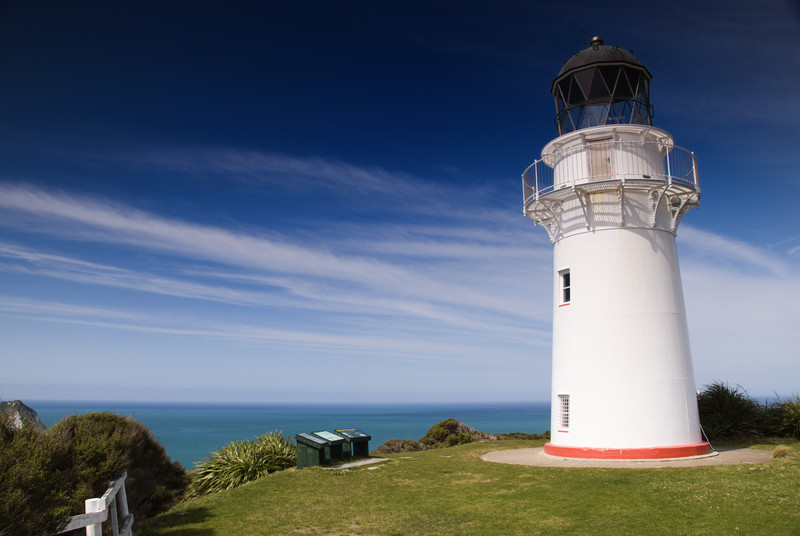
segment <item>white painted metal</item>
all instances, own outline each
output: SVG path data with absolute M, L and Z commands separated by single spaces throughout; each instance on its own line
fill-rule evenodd
M 577 130 L 551 141 L 542 151 L 541 169 L 534 167 L 534 189 L 525 181 L 525 214 L 546 228 L 554 245 L 554 299 L 551 443 L 556 446 L 601 449 L 642 449 L 702 443 L 698 416 L 687 323 L 674 234 L 682 216 L 699 202 L 694 155 L 674 146 L 669 133 L 642 125 L 613 125 Z M 563 394 L 569 396 L 569 428 L 560 430 Z M 561 272 L 570 272 L 570 301 L 563 304 Z M 552 183 L 546 180 L 545 165 L 552 170 Z

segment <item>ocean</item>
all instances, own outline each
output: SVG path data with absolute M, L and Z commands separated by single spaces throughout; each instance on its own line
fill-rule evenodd
M 44 425 L 50 427 L 66 416 L 97 411 L 106 411 L 132 417 L 146 425 L 165 448 L 171 459 L 179 462 L 188 470 L 210 454 L 232 441 L 251 439 L 268 432 L 279 431 L 292 437 L 299 433 L 344 428 L 357 428 L 372 436 L 369 446 L 371 451 L 390 439 L 420 439 L 432 425 L 448 418 L 455 418 L 478 430 L 489 433 L 507 433 L 511 432 L 542 433 L 550 428 L 550 403 L 393 404 L 305 405 L 251 404 L 196 404 L 127 402 L 24 401 L 37 412 Z

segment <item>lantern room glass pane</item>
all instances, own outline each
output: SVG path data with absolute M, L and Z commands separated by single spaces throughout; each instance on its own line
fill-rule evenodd
M 568 104 L 577 104 L 585 100 L 586 98 L 575 77 L 570 77 L 570 90 L 568 100 Z
M 590 93 L 590 98 L 600 98 L 609 97 L 611 93 L 610 92 L 599 70 L 600 69 L 595 69 L 593 77 L 592 82 Z
M 618 82 L 615 90 L 614 97 L 619 98 L 630 98 L 634 96 L 634 89 L 637 77 L 637 73 L 631 74 L 632 69 L 620 67 L 620 73 Z
M 607 124 L 652 124 L 652 108 L 649 102 L 649 81 L 645 71 L 628 65 L 594 65 L 573 73 L 557 83 L 555 90 L 557 113 L 556 122 L 560 135 L 580 129 Z
M 615 89 L 621 68 L 618 66 L 603 66 L 598 68 L 603 77 L 606 84 L 610 91 L 613 96 Z

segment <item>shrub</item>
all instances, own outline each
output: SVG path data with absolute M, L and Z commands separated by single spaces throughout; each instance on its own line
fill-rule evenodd
M 455 419 L 451 418 L 440 422 L 431 427 L 423 438 L 419 442 L 431 448 L 448 447 L 472 442 L 478 440 L 498 440 L 497 436 L 478 431 Z
M 446 446 L 452 446 L 469 443 L 473 441 L 473 440 L 469 433 L 463 432 L 459 432 L 447 436 L 446 441 Z
M 199 463 L 191 473 L 191 483 L 190 496 L 198 496 L 232 488 L 257 479 L 270 473 L 296 465 L 296 446 L 290 438 L 279 432 L 273 432 L 248 441 L 234 441 Z
M 73 512 L 70 479 L 63 469 L 69 466 L 70 453 L 66 447 L 52 436 L 34 428 L 30 422 L 24 422 L 22 428 L 17 429 L 11 421 L 10 414 L 0 411 L 0 536 L 54 534 Z
M 794 394 L 794 397 L 788 399 L 780 405 L 780 429 L 782 433 L 789 437 L 800 440 L 800 396 Z
M 429 447 L 416 441 L 406 439 L 402 440 L 395 439 L 391 439 L 377 448 L 372 454 L 383 455 L 397 453 L 413 452 L 425 450 Z
M 141 423 L 133 419 L 105 412 L 68 416 L 46 432 L 69 450 L 71 458 L 69 470 L 72 475 L 73 512 L 78 513 L 83 512 L 83 501 L 88 498 L 100 496 L 107 488 L 109 482 L 117 478 L 127 469 L 128 477 L 125 484 L 129 509 L 136 519 L 140 521 L 168 509 L 181 497 L 189 482 L 188 476 L 180 464 L 169 459 L 162 445 L 155 440 L 149 430 Z
M 782 419 L 783 403 L 777 399 L 758 406 L 761 408 L 761 427 L 762 435 L 772 437 L 777 437 L 785 435 L 782 431 Z
M 768 424 L 764 409 L 749 397 L 744 389 L 739 386 L 732 387 L 725 383 L 716 382 L 704 387 L 698 397 L 698 407 L 701 426 L 710 440 L 725 438 L 730 438 L 760 436 L 764 435 Z
M 373 454 L 380 455 L 419 451 L 434 448 L 446 447 L 481 440 L 509 440 L 513 439 L 532 440 L 550 439 L 550 432 L 546 431 L 542 434 L 535 433 L 533 434 L 517 432 L 513 433 L 491 434 L 478 431 L 455 419 L 448 419 L 438 423 L 429 429 L 426 435 L 419 441 L 391 439 L 373 451 Z
M 468 434 L 464 434 L 460 426 L 461 423 L 455 419 L 451 418 L 440 422 L 431 427 L 419 442 L 430 448 L 437 448 L 470 442 L 471 438 Z
M 111 482 L 127 470 L 126 492 L 130 511 L 140 521 L 171 506 L 182 493 L 188 483 L 185 472 L 179 464 L 170 461 L 163 448 L 143 425 L 135 420 L 108 413 L 91 413 L 86 415 L 68 417 L 46 431 L 36 430 L 27 420 L 19 430 L 11 425 L 8 414 L 0 415 L 0 535 L 32 535 L 51 534 L 72 515 L 83 513 L 85 499 L 101 496 Z

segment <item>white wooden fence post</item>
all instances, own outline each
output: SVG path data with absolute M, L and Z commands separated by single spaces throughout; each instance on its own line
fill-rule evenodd
M 85 499 L 85 509 L 86 513 L 92 513 L 104 511 L 106 507 L 104 499 L 99 498 Z M 86 536 L 102 536 L 102 523 L 98 523 L 86 527 Z
M 127 501 L 126 489 L 123 480 L 123 482 L 118 491 L 117 496 L 117 501 L 118 509 L 120 516 L 124 521 L 128 517 L 129 511 Z

